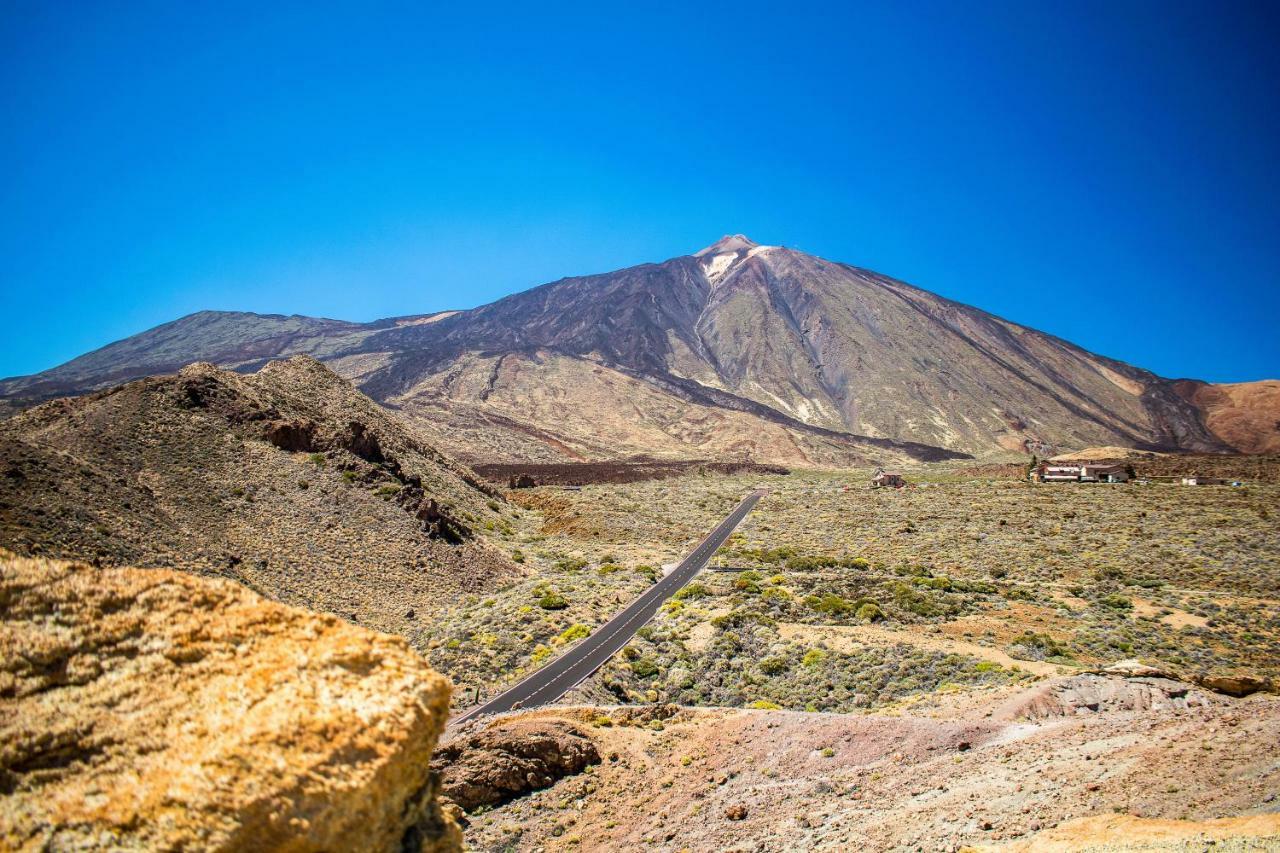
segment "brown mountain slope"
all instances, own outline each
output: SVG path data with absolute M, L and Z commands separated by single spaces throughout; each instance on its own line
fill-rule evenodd
M 1103 444 L 1207 450 L 1229 449 L 1203 426 L 1197 410 L 1155 374 L 1094 355 L 1055 338 L 876 274 L 779 247 L 757 246 L 739 235 L 687 256 L 607 274 L 562 280 L 429 325 L 387 329 L 362 340 L 360 350 L 378 353 L 385 362 L 361 377 L 362 386 L 377 399 L 397 397 L 471 352 L 498 354 L 546 350 L 623 370 L 666 391 L 721 406 L 755 407 L 773 417 L 855 435 L 889 437 L 970 452 Z M 594 412 L 574 406 L 574 416 L 587 425 Z M 579 386 L 560 388 L 572 397 Z
M 1175 383 L 1175 389 L 1200 410 L 1209 429 L 1238 452 L 1252 454 L 1280 453 L 1280 380 L 1266 380 L 1254 382 L 1223 384 L 1211 384 L 1190 380 Z
M 516 573 L 516 567 L 472 532 L 480 523 L 500 521 L 500 501 L 467 470 L 450 462 L 395 416 L 362 395 L 314 359 L 303 357 L 269 364 L 256 374 L 243 375 L 196 363 L 176 375 L 142 380 L 80 398 L 51 402 L 0 423 L 0 544 L 21 553 L 38 553 L 119 564 L 171 567 L 234 578 L 278 600 L 331 612 L 386 630 L 405 631 L 416 608 L 425 612 L 443 593 L 487 588 Z
M 884 455 L 939 456 L 937 449 L 972 454 L 1114 445 L 1155 449 L 1227 452 L 1233 447 L 1206 426 L 1201 410 L 1169 380 L 884 276 L 781 247 L 761 246 L 737 234 L 691 255 L 599 275 L 562 279 L 472 310 L 359 324 L 205 312 L 113 345 L 44 374 L 0 382 L 7 405 L 99 387 L 104 377 L 140 375 L 196 357 L 247 370 L 278 352 L 313 352 L 379 402 L 395 404 L 434 427 L 474 458 L 611 458 L 639 452 L 688 457 L 718 454 L 794 464 L 865 456 L 869 438 L 914 442 L 927 448 L 882 448 Z M 537 394 L 508 383 L 515 363 L 540 376 Z M 698 423 L 725 431 L 712 439 Z
M 876 462 L 945 459 L 957 455 L 928 446 L 855 436 L 775 415 L 767 418 L 748 407 L 746 411 L 687 398 L 615 367 L 547 350 L 499 354 L 467 352 L 387 402 L 433 428 L 437 443 L 455 456 L 474 461 L 526 461 L 547 462 L 601 460 L 643 455 L 663 458 L 750 459 L 793 465 L 850 466 Z

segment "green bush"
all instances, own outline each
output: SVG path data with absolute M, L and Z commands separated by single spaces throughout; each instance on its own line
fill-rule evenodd
M 1099 602 L 1102 606 L 1117 610 L 1129 610 L 1134 606 L 1131 600 L 1121 595 L 1113 593 L 1101 599 Z
M 911 585 L 900 582 L 895 582 L 893 589 L 895 604 L 902 609 L 922 617 L 932 617 L 946 615 L 947 608 L 934 601 L 927 595 Z
M 726 631 L 752 624 L 768 626 L 776 624 L 775 620 L 762 614 L 750 611 L 737 610 L 715 617 L 711 620 L 711 624 L 717 629 Z
M 754 559 L 758 562 L 773 564 L 783 562 L 795 554 L 795 550 L 788 546 L 769 549 L 765 548 L 749 549 L 744 549 L 738 552 L 741 556 Z
M 557 643 L 570 643 L 586 637 L 590 635 L 591 631 L 590 627 L 581 623 L 575 623 L 560 634 L 557 638 Z
M 651 658 L 643 657 L 631 663 L 632 672 L 638 677 L 644 679 L 650 678 L 658 673 L 658 666 Z
M 778 656 L 772 656 L 762 659 L 759 663 L 759 669 L 764 673 L 768 675 L 777 675 L 787 670 L 788 664 L 785 658 Z
M 695 582 L 687 585 L 676 592 L 672 597 L 679 600 L 704 598 L 710 594 L 709 588 L 701 583 Z
M 827 593 L 820 595 L 810 595 L 804 599 L 804 603 L 811 609 L 817 612 L 829 615 L 843 615 L 852 612 L 853 606 L 845 599 L 833 593 Z
M 855 615 L 857 619 L 870 622 L 880 621 L 885 618 L 884 614 L 880 607 L 874 602 L 867 602 L 860 605 L 857 609 Z
M 1027 631 L 1014 639 L 1009 648 L 1011 656 L 1026 659 L 1043 659 L 1051 657 L 1069 657 L 1069 650 L 1065 646 L 1048 634 L 1038 633 Z
M 556 592 L 547 592 L 539 598 L 537 605 L 545 610 L 562 610 L 568 607 L 568 600 Z

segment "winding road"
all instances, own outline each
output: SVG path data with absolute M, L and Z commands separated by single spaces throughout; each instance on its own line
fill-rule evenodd
M 654 616 L 660 606 L 701 571 L 710 558 L 765 494 L 766 490 L 760 489 L 752 492 L 674 569 L 639 596 L 633 602 L 590 635 L 498 696 L 451 721 L 451 725 L 459 724 L 478 716 L 502 713 L 517 708 L 533 708 L 554 702 L 593 673 L 629 642 L 638 630 Z

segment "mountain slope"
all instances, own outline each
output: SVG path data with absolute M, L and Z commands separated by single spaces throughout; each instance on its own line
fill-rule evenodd
M 1175 382 L 1175 389 L 1202 412 L 1207 426 L 1219 437 L 1239 452 L 1253 454 L 1280 453 L 1280 381 L 1270 380 L 1240 383 L 1212 384 L 1191 380 Z
M 0 381 L 0 395 L 29 402 L 106 388 L 132 379 L 170 373 L 198 360 L 238 369 L 256 369 L 272 359 L 306 353 L 322 359 L 357 347 L 360 341 L 377 330 L 427 322 L 451 312 L 383 320 L 366 324 L 296 315 L 263 315 L 246 312 L 201 311 L 95 350 L 42 373 Z
M 15 403 L 53 393 L 81 393 L 112 377 L 144 374 L 183 363 L 184 353 L 242 369 L 256 367 L 267 354 L 306 352 L 321 358 L 375 399 L 417 417 L 454 451 L 472 459 L 598 459 L 645 453 L 672 456 L 732 456 L 795 464 L 829 464 L 1107 445 L 1223 452 L 1242 445 L 1239 436 L 1226 440 L 1209 429 L 1201 406 L 1169 380 L 873 272 L 732 235 L 694 254 L 598 275 L 562 279 L 472 310 L 362 324 L 254 315 L 194 315 L 35 376 L 0 383 L 0 392 Z
M 404 327 L 375 333 L 361 343 L 362 350 L 380 353 L 388 362 L 362 379 L 363 386 L 379 400 L 403 395 L 417 382 L 468 353 L 512 353 L 550 350 L 627 371 L 647 381 L 682 389 L 688 396 L 756 404 L 805 425 L 860 435 L 901 439 L 970 452 L 1106 443 L 1201 450 L 1228 449 L 1203 426 L 1197 410 L 1155 374 L 1094 355 L 1057 339 L 879 275 L 783 248 L 758 246 L 737 234 L 693 255 L 605 274 L 557 281 L 428 326 Z
M 384 630 L 405 632 L 415 609 L 426 613 L 443 593 L 485 590 L 519 573 L 507 558 L 472 532 L 480 523 L 501 523 L 501 504 L 471 473 L 439 454 L 410 428 L 313 359 L 299 356 L 246 376 L 197 363 L 175 375 L 139 380 L 107 391 L 45 404 L 0 423 L 0 545 L 18 552 L 151 567 L 170 567 L 233 578 L 277 600 L 338 614 Z

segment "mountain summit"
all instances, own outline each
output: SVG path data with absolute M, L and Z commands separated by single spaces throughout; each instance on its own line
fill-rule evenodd
M 1230 451 L 1234 443 L 1210 430 L 1205 414 L 1183 385 L 877 273 L 733 234 L 691 255 L 597 275 L 561 279 L 471 310 L 358 324 L 309 318 L 204 312 L 130 338 L 37 376 L 0 383 L 11 405 L 90 390 L 202 360 L 249 371 L 273 357 L 312 353 L 380 402 L 400 409 L 436 432 L 442 445 L 465 458 L 489 460 L 601 459 L 640 454 L 690 458 L 749 458 L 791 464 L 838 464 L 904 456 L 926 458 L 1114 445 L 1167 450 Z
M 695 253 L 694 257 L 714 256 L 719 254 L 736 252 L 746 249 L 755 248 L 759 245 L 740 233 L 733 235 L 727 235 L 709 246 Z

